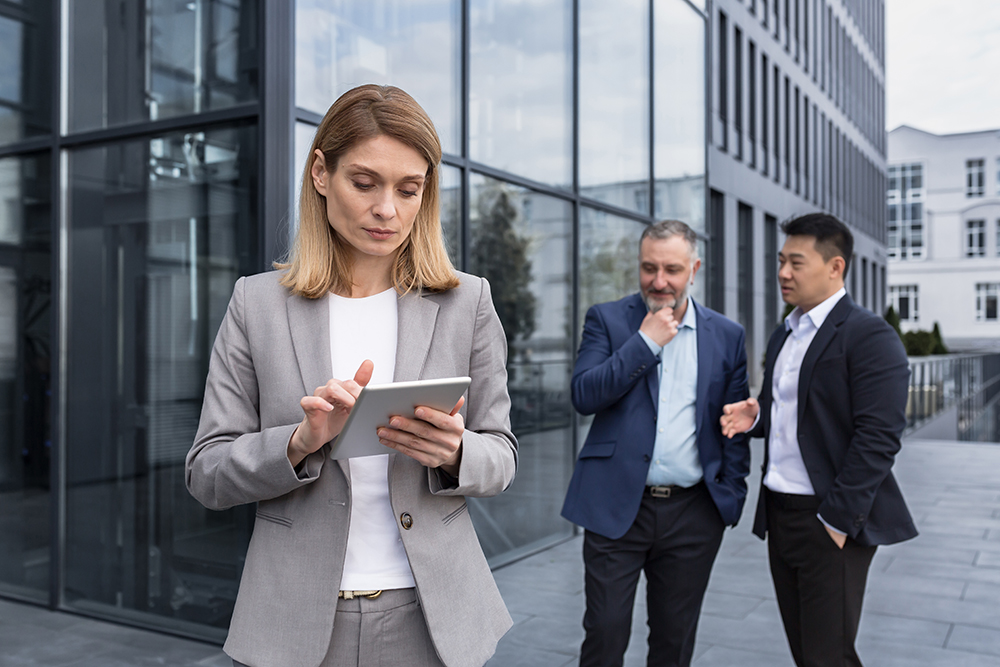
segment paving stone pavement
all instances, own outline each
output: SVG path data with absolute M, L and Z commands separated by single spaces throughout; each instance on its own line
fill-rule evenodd
M 1000 667 L 1000 445 L 908 440 L 897 460 L 896 473 L 921 532 L 919 538 L 903 544 L 880 548 L 873 562 L 858 643 L 860 654 L 868 667 Z M 765 544 L 751 535 L 749 523 L 759 481 L 760 441 L 756 442 L 749 500 L 740 525 L 727 532 L 713 573 L 700 622 L 693 667 L 792 667 L 768 574 Z M 230 663 L 216 646 L 0 600 L 0 667 L 114 667 L 160 665 L 183 667 L 227 667 Z M 576 664 L 582 636 L 583 594 L 582 539 L 577 537 L 494 572 L 515 623 L 487 667 L 565 667 Z M 632 637 L 624 667 L 645 666 L 645 596 L 639 591 L 634 614 Z

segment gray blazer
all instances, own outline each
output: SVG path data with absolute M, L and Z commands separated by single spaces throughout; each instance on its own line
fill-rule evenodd
M 320 664 L 329 647 L 346 550 L 351 501 L 347 464 L 329 459 L 329 443 L 306 459 L 298 475 L 287 460 L 286 445 L 303 415 L 298 401 L 328 381 L 331 369 L 328 302 L 294 296 L 279 284 L 277 271 L 239 279 L 213 348 L 198 433 L 186 460 L 186 483 L 193 496 L 209 509 L 223 509 L 245 503 L 258 502 L 255 524 L 225 649 L 233 659 L 257 667 L 311 667 Z M 394 380 L 403 381 L 467 375 L 473 378 L 462 411 L 466 424 L 458 482 L 389 449 L 390 502 L 396 516 L 410 515 L 400 532 L 433 643 L 442 662 L 449 667 L 480 667 L 494 652 L 497 641 L 513 625 L 475 535 L 465 498 L 497 495 L 513 482 L 517 445 L 509 424 L 510 401 L 506 387 L 506 340 L 485 279 L 459 273 L 461 286 L 443 293 L 411 293 L 398 299 L 398 337 Z

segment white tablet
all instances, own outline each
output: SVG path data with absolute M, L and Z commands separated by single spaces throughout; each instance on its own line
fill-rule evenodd
M 332 459 L 343 459 L 391 453 L 391 448 L 381 444 L 377 435 L 377 427 L 388 426 L 389 418 L 396 415 L 413 418 L 415 406 L 426 406 L 449 413 L 472 382 L 470 377 L 453 377 L 439 379 L 372 385 L 363 388 L 340 435 L 333 442 L 331 453 Z

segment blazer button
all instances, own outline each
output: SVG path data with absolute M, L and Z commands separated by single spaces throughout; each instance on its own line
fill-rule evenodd
M 650 455 L 646 454 L 648 455 L 644 455 L 643 458 L 645 462 L 650 462 L 651 458 Z
M 406 530 L 410 530 L 413 524 L 412 516 L 408 513 L 404 513 L 400 515 L 400 520 L 402 527 Z

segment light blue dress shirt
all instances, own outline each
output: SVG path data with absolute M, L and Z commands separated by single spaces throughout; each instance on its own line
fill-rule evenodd
M 665 346 L 659 346 L 643 333 L 639 332 L 651 351 L 660 358 L 659 393 L 657 407 L 657 427 L 652 458 L 647 477 L 647 485 L 676 485 L 687 487 L 697 484 L 703 477 L 696 440 L 696 403 L 698 367 L 697 346 L 697 320 L 693 301 L 689 296 L 685 314 L 675 337 Z

